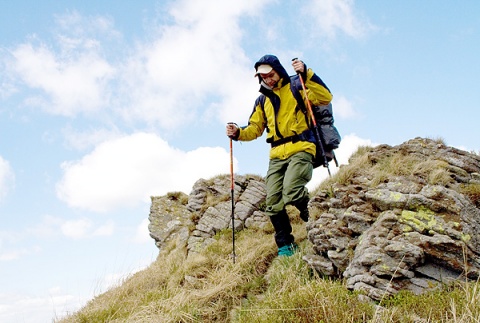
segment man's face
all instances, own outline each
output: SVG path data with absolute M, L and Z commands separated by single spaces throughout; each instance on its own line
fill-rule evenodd
M 269 87 L 274 88 L 278 81 L 279 81 L 280 77 L 276 71 L 274 70 L 272 70 L 272 71 L 266 74 L 260 74 L 260 75 L 263 80 Z

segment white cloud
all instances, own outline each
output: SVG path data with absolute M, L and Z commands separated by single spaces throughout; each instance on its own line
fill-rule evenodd
M 348 99 L 343 96 L 339 95 L 335 95 L 332 102 L 333 107 L 334 111 L 334 117 L 338 116 L 345 119 L 354 117 L 358 114 L 357 113 L 354 109 L 352 104 Z
M 99 41 L 96 39 L 100 37 L 106 37 L 105 41 L 122 39 L 122 35 L 114 29 L 114 20 L 109 16 L 85 16 L 76 11 L 69 11 L 64 14 L 55 15 L 55 20 L 61 32 L 57 35 L 65 50 L 76 50 L 79 44 L 84 44 L 84 48 L 95 48 L 99 46 Z
M 335 155 L 340 166 L 348 164 L 348 160 L 353 153 L 357 151 L 360 146 L 375 146 L 379 144 L 373 143 L 368 139 L 364 139 L 359 137 L 354 134 L 350 134 L 343 137 L 339 148 L 335 150 Z M 327 168 L 321 167 L 316 168 L 314 171 L 312 179 L 307 186 L 311 191 L 320 184 L 324 180 L 329 177 Z M 335 165 L 334 160 L 329 163 L 329 168 L 332 175 L 336 173 L 339 169 Z
M 76 12 L 71 12 L 66 14 L 56 16 L 56 28 L 53 42 L 42 41 L 35 35 L 31 36 L 28 41 L 18 45 L 8 51 L 9 55 L 2 56 L 2 74 L 8 75 L 8 82 L 3 83 L 1 93 L 7 96 L 15 92 L 19 92 L 23 85 L 38 91 L 24 91 L 23 103 L 35 107 L 39 107 L 50 114 L 66 116 L 74 116 L 80 113 L 97 113 L 110 105 L 110 84 L 116 72 L 115 68 L 107 60 L 105 47 L 114 52 L 111 42 L 121 39 L 120 35 L 113 27 L 111 18 L 100 16 L 95 17 L 83 16 Z
M 364 146 L 369 146 L 374 147 L 378 145 L 378 143 L 373 143 L 370 139 L 366 139 L 358 137 L 354 132 L 353 134 L 345 135 L 342 139 L 340 146 L 336 151 L 335 149 L 337 159 L 340 164 L 348 164 L 348 160 L 353 153 L 357 151 L 359 147 Z
M 252 103 L 256 96 L 258 87 L 252 75 L 252 64 L 241 45 L 244 34 L 239 21 L 245 17 L 259 15 L 264 7 L 272 0 L 238 2 L 233 5 L 222 0 L 196 1 L 173 1 L 166 20 L 172 23 L 157 26 L 157 31 L 143 42 L 137 42 L 136 47 L 127 54 L 114 61 L 107 59 L 109 37 L 116 39 L 121 39 L 111 20 L 104 17 L 84 17 L 76 13 L 58 16 L 56 20 L 59 31 L 56 44 L 58 48 L 43 42 L 36 44 L 29 42 L 19 45 L 12 50 L 8 73 L 16 76 L 18 82 L 38 91 L 28 96 L 24 102 L 29 105 L 43 108 L 46 112 L 57 115 L 74 116 L 84 113 L 98 118 L 100 113 L 110 120 L 120 116 L 129 124 L 138 121 L 171 130 L 178 126 L 197 119 L 208 120 L 215 118 L 225 122 L 248 117 Z
M 7 249 L 2 246 L 2 242 L 0 239 L 0 262 L 4 261 L 4 262 L 17 260 L 23 257 L 31 255 L 37 253 L 41 251 L 41 248 L 37 246 L 30 246 L 27 248 L 16 248 L 5 250 L 3 249 Z
M 26 248 L 9 248 L 9 245 L 14 244 L 21 238 L 18 235 L 12 232 L 0 231 L 0 262 L 5 261 L 11 261 L 19 259 L 21 257 L 30 253 Z
M 142 133 L 137 133 L 132 135 L 104 142 L 96 147 L 92 152 L 77 161 L 65 162 L 61 165 L 64 173 L 62 180 L 57 184 L 57 196 L 70 206 L 91 210 L 97 212 L 104 212 L 117 208 L 134 206 L 141 202 L 146 203 L 150 202 L 150 196 L 157 195 L 163 195 L 171 191 L 178 191 L 189 192 L 194 182 L 201 177 L 208 178 L 221 173 L 228 173 L 229 153 L 222 148 L 201 147 L 189 152 L 184 152 L 171 147 L 163 140 L 154 134 Z
M 149 243 L 153 242 L 150 236 L 150 232 L 148 228 L 149 224 L 150 224 L 150 220 L 146 218 L 142 220 L 142 221 L 137 227 L 135 235 L 133 239 L 134 242 L 140 244 Z
M 15 176 L 13 171 L 8 161 L 4 160 L 0 155 L 0 201 L 7 195 L 9 191 L 13 189 L 14 184 L 15 180 Z
M 239 24 L 240 17 L 257 12 L 266 1 L 244 1 L 233 4 L 222 0 L 175 2 L 169 13 L 174 22 L 169 25 L 161 25 L 155 40 L 141 45 L 135 50 L 138 54 L 131 57 L 127 62 L 123 74 L 125 78 L 121 83 L 126 89 L 121 93 L 127 93 L 126 104 L 122 112 L 126 119 L 144 120 L 151 123 L 155 122 L 166 128 L 170 129 L 200 117 L 203 118 L 201 109 L 206 109 L 206 116 L 215 116 L 219 114 L 223 122 L 239 115 L 239 111 L 251 106 L 256 94 L 257 84 L 253 81 L 252 64 L 246 57 L 244 49 L 240 46 L 243 34 Z M 251 93 L 251 98 L 244 93 Z
M 25 228 L 18 231 L 0 231 L 0 262 L 14 261 L 43 251 L 42 247 L 32 243 L 37 238 L 44 240 L 55 238 L 65 238 L 77 240 L 82 239 L 88 239 L 98 237 L 112 236 L 115 232 L 115 224 L 111 219 L 101 224 L 96 223 L 90 219 L 85 217 L 71 220 L 67 220 L 54 216 L 48 215 L 43 217 L 40 223 L 32 227 Z M 19 247 L 24 241 L 29 241 L 28 247 Z M 148 232 L 145 234 L 148 236 Z
M 69 237 L 75 239 L 79 239 L 84 237 L 90 229 L 92 225 L 92 221 L 88 219 L 84 218 L 81 219 L 66 221 L 60 226 L 61 231 L 64 236 Z
M 101 226 L 96 229 L 95 230 L 93 233 L 94 236 L 112 236 L 115 230 L 115 225 L 113 221 L 108 221 L 108 222 Z
M 8 64 L 9 66 L 8 60 L 4 58 L 7 56 L 1 48 L 0 49 L 0 99 L 5 99 L 9 97 L 14 94 L 17 90 L 12 79 L 12 75 L 9 74 L 8 69 Z
M 114 69 L 106 60 L 102 58 L 95 48 L 75 48 L 74 54 L 68 55 L 57 54 L 45 45 L 36 46 L 27 43 L 18 46 L 12 53 L 14 60 L 11 68 L 15 71 L 20 79 L 27 85 L 32 88 L 40 90 L 47 95 L 30 96 L 27 100 L 28 104 L 41 107 L 46 111 L 53 114 L 68 116 L 73 116 L 81 112 L 91 113 L 99 111 L 108 101 L 108 96 L 104 95 L 108 92 L 108 81 L 114 76 Z
M 43 217 L 42 222 L 35 226 L 25 230 L 24 236 L 33 236 L 45 239 L 48 238 L 56 237 L 60 234 L 64 237 L 77 240 L 80 239 L 85 239 L 100 236 L 110 236 L 114 234 L 115 228 L 113 221 L 108 221 L 102 224 L 97 224 L 89 218 L 84 217 L 76 219 L 68 220 L 58 217 L 48 215 Z M 22 233 L 18 233 L 17 236 L 23 235 Z
M 122 135 L 117 129 L 110 130 L 101 128 L 102 129 L 91 129 L 83 131 L 79 131 L 69 126 L 62 129 L 62 134 L 65 140 L 65 144 L 68 148 L 72 148 L 80 151 L 90 149 L 100 143 L 107 140 L 112 140 Z
M 79 309 L 80 305 L 86 303 L 87 299 L 80 300 L 79 298 L 68 294 L 62 294 L 60 290 L 53 290 L 47 295 L 41 296 L 29 294 L 12 294 L 0 293 L 0 322 L 22 322 L 26 323 L 47 322 L 51 322 L 54 317 L 58 318 Z
M 329 38 L 335 38 L 337 32 L 342 32 L 348 36 L 355 38 L 360 38 L 364 36 L 375 27 L 364 18 L 359 15 L 355 10 L 354 5 L 354 0 L 312 0 L 305 3 L 304 13 L 310 15 L 314 20 L 315 29 L 320 31 L 318 36 L 325 36 Z
M 0 252 L 0 261 L 10 261 L 18 259 L 24 255 L 30 254 L 28 253 L 30 252 L 26 249 L 16 249 L 18 250 L 14 250 L 4 251 Z
M 49 215 L 45 215 L 39 224 L 29 228 L 25 230 L 27 235 L 32 235 L 36 237 L 43 238 L 49 238 L 55 236 L 60 232 L 59 228 L 60 228 L 64 221 L 63 219 Z M 24 236 L 24 233 L 19 233 L 18 236 Z

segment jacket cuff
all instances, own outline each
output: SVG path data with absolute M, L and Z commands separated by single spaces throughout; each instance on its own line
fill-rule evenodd
M 240 128 L 238 128 L 237 131 L 232 139 L 236 141 L 238 141 L 238 139 L 240 135 Z
M 240 133 L 240 128 L 237 128 L 237 130 L 235 134 L 231 136 L 228 137 L 233 140 L 238 141 L 238 140 Z

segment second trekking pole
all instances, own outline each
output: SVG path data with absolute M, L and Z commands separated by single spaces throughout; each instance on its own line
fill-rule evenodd
M 315 138 L 318 144 L 316 149 L 320 149 L 320 152 L 323 157 L 323 166 L 327 168 L 329 176 L 331 176 L 331 173 L 329 167 L 328 160 L 326 156 L 325 152 L 321 138 L 321 136 L 317 125 L 315 116 L 314 116 L 310 101 L 309 101 L 304 81 L 300 72 L 297 72 L 305 97 L 306 105 L 309 114 L 312 120 L 314 131 Z M 298 60 L 297 59 L 297 58 L 292 59 L 292 61 Z

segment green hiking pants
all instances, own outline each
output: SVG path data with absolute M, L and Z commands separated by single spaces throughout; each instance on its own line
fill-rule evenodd
M 308 189 L 304 186 L 311 180 L 313 169 L 313 156 L 305 152 L 299 152 L 285 160 L 277 159 L 271 159 L 269 163 L 269 167 L 266 178 L 266 189 L 267 193 L 266 200 L 266 214 L 270 216 L 276 215 L 283 211 L 286 205 L 292 204 L 294 206 L 309 198 L 308 193 Z

